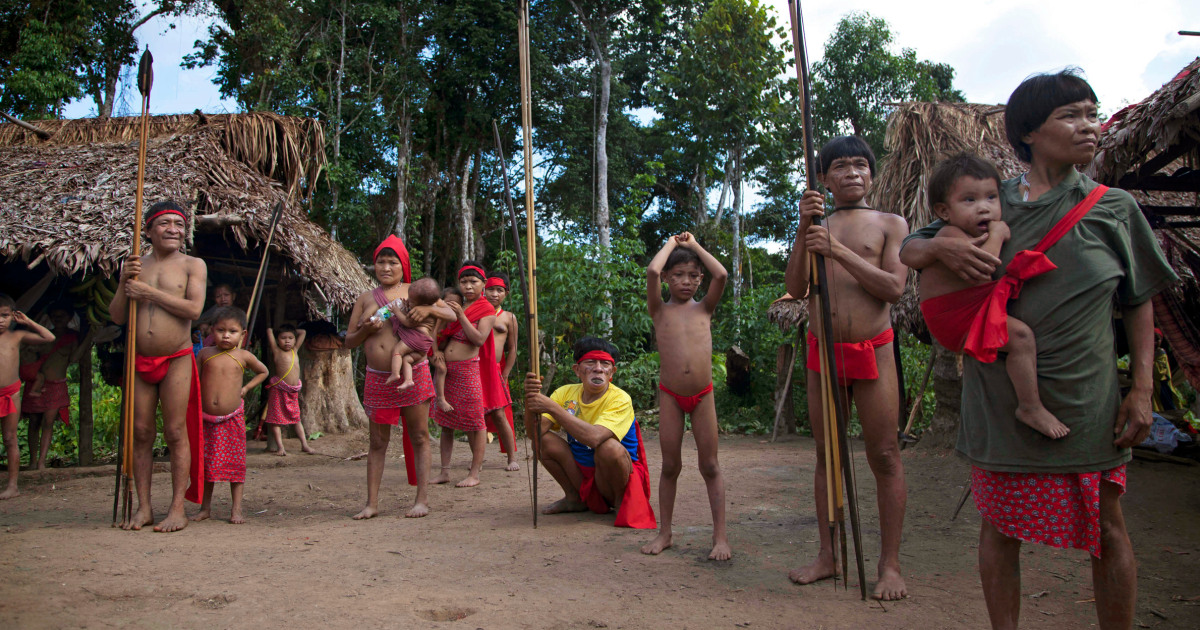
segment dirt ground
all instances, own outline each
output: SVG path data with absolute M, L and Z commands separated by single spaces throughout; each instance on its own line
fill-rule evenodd
M 988 626 L 975 565 L 979 519 L 970 502 L 956 521 L 949 520 L 969 472 L 958 458 L 911 449 L 903 453 L 910 490 L 902 556 L 910 598 L 896 603 L 861 602 L 854 576 L 847 592 L 830 582 L 798 588 L 785 575 L 816 552 L 817 531 L 811 503 L 812 443 L 801 438 L 770 444 L 760 438 L 724 437 L 720 454 L 727 481 L 728 522 L 735 558 L 726 564 L 709 563 L 710 516 L 690 437 L 686 440 L 674 548 L 655 558 L 637 552 L 654 532 L 612 528 L 610 516 L 577 514 L 542 517 L 532 530 L 527 472 L 504 473 L 496 444 L 490 445 L 481 486 L 471 490 L 438 485 L 431 490 L 432 515 L 415 521 L 400 517 L 414 494 L 404 482 L 399 444 L 393 444 L 381 496 L 382 516 L 360 523 L 349 518 L 364 502 L 365 461 L 342 459 L 365 450 L 364 436 L 326 436 L 313 443 L 323 456 L 302 456 L 294 439 L 287 459 L 259 453 L 253 441 L 244 501 L 249 523 L 236 527 L 219 519 L 193 524 L 181 533 L 125 532 L 110 527 L 112 469 L 58 470 L 22 476 L 23 496 L 0 504 L 0 627 L 285 628 L 372 627 L 492 628 L 983 628 Z M 1140 564 L 1137 628 L 1200 628 L 1200 467 L 1132 462 L 1125 509 Z M 1087 554 L 1027 545 L 1023 557 L 1023 628 L 1087 628 L 1095 624 Z M 861 455 L 857 461 L 869 582 L 879 547 L 874 487 Z M 170 491 L 167 474 L 153 478 L 159 519 Z M 562 495 L 543 470 L 540 496 L 544 506 Z M 213 511 L 221 518 L 229 515 L 228 487 L 218 487 Z M 461 476 L 469 459 L 466 444 L 457 444 L 454 463 Z M 648 449 L 652 475 L 657 485 L 658 443 L 651 438 Z

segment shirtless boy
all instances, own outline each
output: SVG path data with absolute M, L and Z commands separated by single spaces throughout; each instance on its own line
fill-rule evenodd
M 962 310 L 972 304 L 985 305 L 991 283 L 972 283 L 963 279 L 939 260 L 922 271 L 919 286 L 921 307 L 931 334 L 945 347 L 954 351 L 965 351 L 984 363 L 996 360 L 996 351 L 1007 352 L 1006 368 L 1018 401 L 1016 416 L 1018 420 L 1050 438 L 1059 439 L 1069 434 L 1069 428 L 1061 422 L 1042 404 L 1037 385 L 1037 357 L 1036 342 L 1029 326 L 1012 316 L 1007 317 L 1007 344 L 998 339 L 979 342 L 968 341 L 968 327 L 974 318 L 964 317 Z M 1002 247 L 1010 236 L 1010 229 L 1001 219 L 1001 207 L 999 198 L 1000 176 L 993 164 L 973 154 L 963 153 L 942 161 L 934 167 L 929 184 L 928 199 L 931 209 L 945 224 L 935 236 L 967 240 L 984 239 L 978 246 L 993 256 L 999 256 Z M 979 286 L 980 291 L 966 291 Z
M 487 429 L 498 436 L 502 452 L 507 454 L 508 460 L 505 470 L 510 472 L 519 471 L 520 467 L 516 458 L 515 427 L 512 411 L 509 377 L 516 361 L 518 336 L 517 320 L 514 314 L 503 310 L 502 306 L 509 293 L 509 276 L 503 272 L 491 270 L 484 289 L 484 296 L 496 311 L 496 320 L 492 329 L 495 353 L 500 374 L 500 384 L 507 404 L 501 408 L 490 411 L 486 418 Z
M 672 545 L 672 520 L 678 477 L 681 471 L 681 444 L 684 431 L 684 414 L 689 414 L 698 452 L 698 466 L 706 485 L 713 521 L 713 547 L 709 555 L 710 560 L 730 560 L 731 552 L 726 536 L 724 483 L 718 460 L 718 426 L 712 387 L 711 318 L 720 300 L 728 275 L 724 267 L 703 248 L 690 233 L 684 232 L 669 239 L 647 267 L 648 309 L 653 321 L 660 358 L 660 442 L 663 461 L 659 487 L 661 523 L 658 536 L 640 549 L 644 554 L 657 555 Z M 702 301 L 693 300 L 706 271 L 713 276 Z M 662 301 L 661 279 L 666 279 L 670 300 Z
M 212 317 L 212 329 L 216 345 L 202 349 L 199 357 L 203 398 L 205 485 L 201 510 L 192 517 L 191 521 L 202 521 L 210 518 L 213 489 L 216 482 L 229 482 L 231 490 L 231 510 L 230 523 L 241 524 L 245 522 L 242 511 L 242 498 L 246 472 L 246 432 L 244 408 L 244 396 L 268 377 L 268 369 L 251 352 L 240 348 L 245 334 L 246 316 L 243 310 L 231 306 L 217 308 Z M 244 373 L 247 368 L 256 374 L 249 382 L 243 384 Z
M 203 310 L 207 271 L 204 261 L 184 254 L 182 250 L 187 232 L 187 222 L 185 210 L 171 200 L 152 205 L 146 215 L 146 231 L 152 246 L 151 253 L 127 259 L 123 266 L 117 292 L 109 306 L 113 322 L 124 326 L 129 320 L 129 299 L 137 300 L 137 351 L 134 390 L 134 478 L 139 507 L 129 520 L 120 524 L 123 529 L 136 530 L 154 523 L 151 500 L 152 450 L 156 434 L 155 410 L 161 403 L 165 438 L 171 461 L 172 499 L 166 518 L 153 529 L 159 533 L 181 530 L 189 523 L 183 507 L 184 498 L 199 503 L 203 478 L 202 441 L 198 374 L 190 340 L 191 323 Z
M 282 426 L 290 425 L 295 427 L 295 431 L 303 453 L 314 454 L 314 450 L 307 442 L 306 430 L 301 422 L 299 400 L 299 394 L 302 388 L 301 373 L 297 352 L 304 342 L 307 332 L 289 324 L 283 324 L 277 335 L 272 328 L 267 328 L 267 338 L 275 369 L 284 373 L 279 376 L 273 376 L 271 382 L 266 386 L 268 391 L 267 414 L 265 421 L 270 427 L 274 441 L 278 446 L 277 456 L 286 456 L 287 452 L 282 441 Z
M 791 296 L 809 295 L 809 252 L 824 255 L 830 292 L 838 381 L 845 400 L 853 402 L 860 418 L 869 466 L 876 480 L 881 529 L 881 555 L 873 597 L 892 601 L 907 596 L 900 568 L 899 550 L 906 499 L 906 488 L 896 435 L 899 396 L 890 325 L 890 305 L 899 299 L 905 286 L 907 270 L 900 262 L 898 252 L 908 229 L 903 217 L 870 209 L 865 202 L 875 171 L 875 157 L 864 140 L 851 136 L 832 139 L 820 152 L 817 178 L 833 197 L 834 209 L 825 226 L 813 225 L 813 218 L 824 216 L 824 198 L 819 191 L 807 190 L 800 204 L 801 218 L 784 279 Z M 824 433 L 816 336 L 810 331 L 807 380 L 810 422 L 817 447 L 814 493 L 819 522 L 827 523 Z M 837 576 L 830 536 L 826 527 L 818 527 L 821 548 L 813 563 L 790 572 L 789 577 L 799 585 Z M 810 313 L 810 330 L 821 330 L 819 313 Z
M 426 360 L 434 340 L 435 329 L 438 319 L 432 315 L 427 315 L 422 319 L 416 319 L 410 315 L 411 310 L 399 309 L 392 314 L 400 322 L 399 338 L 392 352 L 391 367 L 391 374 L 384 383 L 390 385 L 400 380 L 397 390 L 406 390 L 414 385 L 412 365 Z M 407 303 L 408 307 L 432 306 L 441 298 L 437 282 L 431 278 L 422 278 L 410 285 Z
M 41 356 L 31 365 L 22 365 L 23 370 L 36 366 L 38 370 L 35 382 L 27 383 L 21 406 L 22 412 L 28 419 L 28 442 L 31 454 L 30 467 L 36 470 L 44 469 L 56 421 L 68 422 L 70 400 L 66 379 L 69 366 L 78 361 L 84 349 L 90 346 L 92 336 L 100 329 L 94 325 L 82 343 L 68 326 L 72 316 L 70 309 L 59 303 L 48 310 L 55 339 L 54 343 L 32 348 Z
M 21 384 L 19 377 L 19 354 L 21 344 L 52 343 L 56 338 L 50 331 L 38 324 L 16 309 L 14 299 L 0 292 L 0 384 L 0 412 L 3 440 L 6 451 L 8 476 L 7 485 L 4 491 L 0 493 L 0 500 L 13 498 L 19 495 L 18 478 L 20 463 L 20 452 L 17 433 L 21 404 L 19 399 Z M 13 330 L 14 323 L 26 326 L 30 330 Z

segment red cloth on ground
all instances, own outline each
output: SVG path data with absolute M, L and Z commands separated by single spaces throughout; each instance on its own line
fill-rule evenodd
M 879 377 L 877 363 L 875 359 L 875 348 L 891 343 L 894 339 L 894 331 L 890 328 L 871 339 L 854 343 L 834 343 L 834 351 L 839 384 L 845 386 L 854 380 L 873 380 Z M 808 369 L 820 373 L 820 358 L 819 345 L 816 336 L 809 332 L 807 336 L 808 348 L 806 364 Z
M 22 383 L 19 379 L 8 385 L 0 388 L 0 418 L 3 418 L 14 412 L 19 411 L 12 398 L 21 390 Z
M 444 428 L 465 431 L 482 431 L 486 429 L 483 395 L 480 383 L 481 358 L 477 356 L 465 361 L 446 361 L 446 375 L 443 391 L 446 401 L 453 407 L 452 411 L 446 412 L 435 406 L 432 414 L 435 423 Z
M 408 485 L 416 485 L 415 451 L 407 434 L 407 427 L 400 422 L 403 408 L 426 403 L 433 399 L 435 394 L 427 360 L 413 366 L 414 386 L 404 391 L 397 391 L 395 385 L 384 384 L 391 372 L 377 370 L 367 367 L 364 386 L 363 405 L 369 419 L 376 424 L 400 425 L 402 430 L 402 442 Z
M 58 418 L 65 424 L 69 425 L 69 415 L 70 401 L 67 383 L 66 379 L 50 381 L 45 381 L 42 392 L 40 396 L 30 396 L 32 381 L 25 383 L 25 391 L 22 397 L 22 413 L 40 414 L 58 409 Z
M 300 417 L 299 394 L 302 389 L 302 381 L 298 381 L 295 387 L 276 377 L 272 377 L 272 381 L 268 386 L 267 415 L 264 421 L 269 424 L 286 425 L 295 425 L 300 423 Z
M 705 395 L 713 391 L 713 383 L 711 382 L 702 390 L 697 394 L 690 396 L 682 396 L 672 391 L 659 382 L 658 388 L 663 392 L 671 396 L 679 405 L 682 411 L 689 414 L 693 412 Z
M 655 514 L 650 503 L 651 491 L 649 474 L 640 424 L 635 420 L 633 424 L 638 436 L 638 461 L 632 463 L 631 473 L 614 523 L 614 527 L 625 527 L 641 529 L 655 529 L 657 525 Z M 580 488 L 580 496 L 592 512 L 599 514 L 606 514 L 612 509 L 595 485 L 595 468 L 577 464 L 583 476 L 583 481 Z
M 243 401 L 234 412 L 221 416 L 215 416 L 204 413 L 203 418 L 205 482 L 221 482 L 244 483 L 246 474 L 246 431 Z
M 187 355 L 192 363 L 192 373 L 185 419 L 191 457 L 189 476 L 190 483 L 185 493 L 185 499 L 194 503 L 201 503 L 203 491 L 204 471 L 204 443 L 199 372 L 191 345 L 169 356 L 150 357 L 139 354 L 135 356 L 135 370 L 140 379 L 151 385 L 157 385 L 165 378 L 172 360 Z
M 1124 495 L 1126 480 L 1126 464 L 1108 470 L 1084 473 L 1018 473 L 989 471 L 972 466 L 971 491 L 981 516 L 1006 537 L 1058 547 L 1084 549 L 1097 558 L 1101 556 L 1100 501 L 1100 482 L 1107 481 L 1119 485 Z
M 1108 187 L 1099 185 L 1057 222 L 1051 229 L 1032 249 L 1019 251 L 1008 264 L 1004 274 L 1000 279 L 928 300 L 920 305 L 931 333 L 944 346 L 952 350 L 964 352 L 982 362 L 989 363 L 996 361 L 997 350 L 1008 343 L 1007 304 L 1010 299 L 1016 299 L 1025 281 L 1057 268 L 1044 253 L 1073 228 L 1107 191 Z M 946 341 L 955 342 L 961 333 L 963 337 L 961 344 L 947 345 Z

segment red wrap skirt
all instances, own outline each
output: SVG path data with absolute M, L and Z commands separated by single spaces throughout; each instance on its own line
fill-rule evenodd
M 246 474 L 246 432 L 243 402 L 234 412 L 221 416 L 203 415 L 204 447 L 204 470 L 206 482 L 223 482 L 244 483 Z
M 486 429 L 483 392 L 480 380 L 480 358 L 477 356 L 471 359 L 446 363 L 447 372 L 444 385 L 444 395 L 446 400 L 454 409 L 446 413 L 439 408 L 433 409 L 433 419 L 440 427 L 463 431 L 482 431 Z

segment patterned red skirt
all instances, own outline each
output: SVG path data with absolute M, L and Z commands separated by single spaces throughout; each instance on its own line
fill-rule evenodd
M 1100 482 L 1107 481 L 1119 485 L 1123 495 L 1126 481 L 1126 465 L 1122 465 L 1105 471 L 1084 473 L 1021 473 L 995 472 L 973 467 L 971 491 L 981 516 L 1007 537 L 1062 548 L 1083 549 L 1100 558 Z
M 444 385 L 445 400 L 453 407 L 453 411 L 444 412 L 439 408 L 433 409 L 433 419 L 439 426 L 455 430 L 470 431 L 482 431 L 486 428 L 482 386 L 480 380 L 480 360 L 478 356 L 468 360 L 446 363 L 447 372 Z
M 29 392 L 33 381 L 27 382 L 22 398 L 22 413 L 42 413 L 64 408 L 69 408 L 70 404 L 67 381 L 64 379 L 56 381 L 47 380 L 44 384 L 42 394 L 38 396 L 31 396 Z
M 237 410 L 230 414 L 222 416 L 203 415 L 204 450 L 203 450 L 205 482 L 223 482 L 244 483 L 246 474 L 246 434 L 243 402 Z
M 299 394 L 302 389 L 302 382 L 298 381 L 295 386 L 289 385 L 284 380 L 275 379 L 268 387 L 267 416 L 264 421 L 269 424 L 284 425 L 295 425 L 300 423 L 300 417 Z
M 428 360 L 412 365 L 414 384 L 411 388 L 401 391 L 397 390 L 395 384 L 387 385 L 386 381 L 391 371 L 382 371 L 367 367 L 364 386 L 363 405 L 369 419 L 378 424 L 398 425 L 402 408 L 423 404 L 433 399 L 435 395 Z

